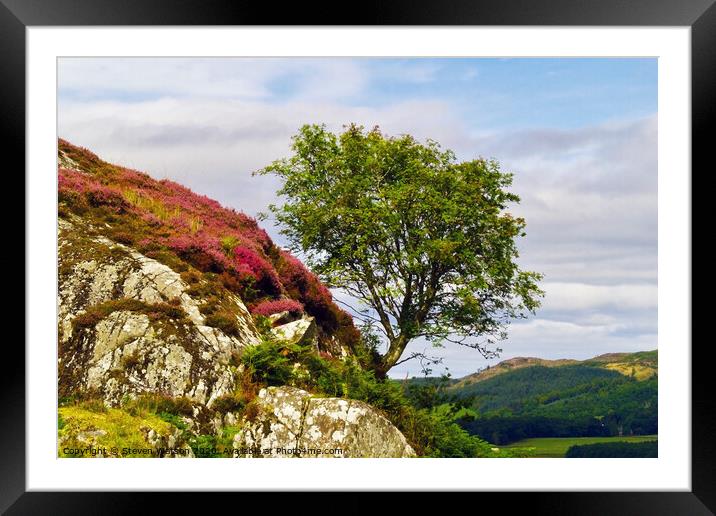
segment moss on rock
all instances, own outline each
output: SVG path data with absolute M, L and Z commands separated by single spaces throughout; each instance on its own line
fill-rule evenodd
M 58 431 L 58 456 L 63 458 L 94 457 L 145 457 L 194 457 L 189 444 L 183 439 L 183 431 L 155 414 L 131 415 L 123 410 L 111 408 L 100 411 L 93 410 L 80 406 L 59 407 L 59 420 L 62 424 Z

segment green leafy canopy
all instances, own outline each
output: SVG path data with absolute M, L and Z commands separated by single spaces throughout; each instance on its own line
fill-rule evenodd
M 515 239 L 524 235 L 525 221 L 506 212 L 509 203 L 519 203 L 519 197 L 507 190 L 513 180 L 511 174 L 501 172 L 497 161 L 480 159 L 458 163 L 453 152 L 428 139 L 424 145 L 408 135 L 388 138 L 377 127 L 369 131 L 352 123 L 339 136 L 318 125 L 304 125 L 293 138 L 292 155 L 261 169 L 258 174 L 275 174 L 284 181 L 279 193 L 286 201 L 280 206 L 270 206 L 292 246 L 306 255 L 309 264 L 329 286 L 341 288 L 373 309 L 362 314 L 373 320 L 390 344 L 377 369 L 385 372 L 399 361 L 408 341 L 422 336 L 433 342 L 452 341 L 475 348 L 487 356 L 494 353 L 488 346 L 505 337 L 505 327 L 512 318 L 525 317 L 539 306 L 541 274 L 518 269 Z

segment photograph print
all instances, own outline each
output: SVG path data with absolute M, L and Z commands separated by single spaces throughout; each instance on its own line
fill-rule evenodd
M 657 58 L 118 58 L 58 58 L 57 119 L 58 240 L 57 453 L 60 458 L 619 458 L 658 457 L 657 246 Z

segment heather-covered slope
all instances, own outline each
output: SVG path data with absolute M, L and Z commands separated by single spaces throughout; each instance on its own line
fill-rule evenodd
M 304 449 L 325 449 L 324 457 L 511 456 L 515 454 L 491 450 L 490 444 L 469 435 L 447 416 L 413 406 L 397 382 L 373 375 L 369 343 L 362 343 L 350 316 L 336 307 L 327 288 L 294 257 L 276 246 L 254 220 L 172 182 L 104 162 L 90 152 L 60 140 L 58 160 L 58 392 L 58 456 L 227 457 L 256 456 L 258 444 L 273 449 L 261 456 L 286 456 L 283 449 L 299 449 L 289 456 L 314 457 Z
M 60 399 L 75 396 L 98 396 L 111 406 L 119 405 L 124 397 L 145 393 L 160 393 L 172 397 L 185 397 L 198 404 L 210 406 L 216 398 L 233 392 L 237 381 L 230 366 L 244 347 L 259 344 L 261 337 L 251 316 L 239 297 L 223 289 L 214 289 L 209 302 L 200 293 L 208 284 L 197 277 L 193 283 L 186 282 L 179 273 L 159 262 L 98 234 L 96 226 L 87 224 L 82 218 L 72 215 L 69 220 L 60 218 L 58 239 L 59 257 L 58 316 L 59 363 L 58 384 Z M 225 323 L 219 328 L 212 324 L 211 315 L 206 315 L 208 303 L 220 304 Z
M 254 220 L 170 181 L 156 181 L 145 174 L 106 163 L 90 152 L 59 141 L 58 300 L 58 456 L 65 457 L 236 457 L 256 453 L 246 436 L 268 431 L 266 421 L 291 425 L 294 398 L 284 393 L 300 393 L 300 402 L 314 409 L 290 432 L 267 433 L 275 457 L 295 445 L 327 447 L 326 457 L 411 456 L 415 454 L 400 430 L 375 408 L 365 403 L 332 397 L 349 395 L 344 369 L 371 386 L 374 379 L 360 367 L 354 354 L 359 336 L 349 316 L 336 307 L 327 288 L 294 257 L 275 246 Z M 273 403 L 260 402 L 270 383 Z M 290 456 L 316 456 L 299 450 Z
M 100 235 L 115 242 L 133 247 L 145 256 L 161 262 L 183 276 L 185 281 L 191 284 L 201 282 L 207 293 L 220 286 L 240 296 L 252 313 L 265 316 L 284 311 L 307 314 L 315 318 L 319 331 L 320 350 L 336 355 L 348 351 L 357 344 L 359 336 L 350 316 L 336 306 L 328 289 L 290 253 L 277 247 L 253 219 L 169 180 L 156 180 L 144 173 L 107 163 L 88 150 L 77 147 L 63 140 L 59 140 L 59 204 L 60 218 L 75 214 L 93 226 Z M 229 334 L 234 330 L 231 318 L 218 301 L 204 309 L 207 325 L 222 328 Z

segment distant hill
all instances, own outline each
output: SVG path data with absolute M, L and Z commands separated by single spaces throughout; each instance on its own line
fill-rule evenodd
M 658 355 L 657 350 L 631 353 L 611 353 L 600 355 L 591 359 L 583 361 L 583 364 L 590 365 L 601 366 L 628 376 L 634 375 L 637 380 L 645 380 L 657 374 L 658 374 Z
M 557 367 L 565 365 L 577 363 L 577 360 L 569 359 L 563 359 L 551 360 L 532 357 L 515 357 L 501 362 L 494 366 L 489 367 L 478 372 L 458 379 L 451 387 L 456 390 L 466 387 L 475 383 L 489 379 L 506 372 L 512 371 L 526 367 L 536 366 L 549 367 Z
M 633 370 L 636 380 L 644 380 L 658 373 L 657 350 L 631 353 L 610 353 L 601 355 L 582 361 L 571 359 L 559 359 L 553 360 L 530 357 L 517 357 L 505 360 L 495 365 L 456 380 L 451 385 L 451 390 L 458 391 L 476 383 L 484 381 L 504 373 L 527 367 L 539 366 L 544 367 L 559 367 L 579 364 L 612 370 L 627 376 L 631 375 Z
M 454 381 L 446 386 L 446 395 L 466 408 L 462 425 L 471 432 L 495 443 L 503 443 L 527 437 L 650 434 L 657 434 L 657 395 L 658 367 L 657 350 L 633 353 L 611 353 L 584 360 L 544 360 L 536 358 L 513 358 L 480 372 Z

